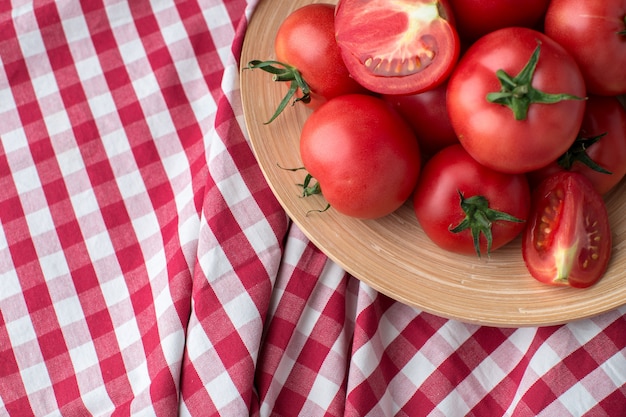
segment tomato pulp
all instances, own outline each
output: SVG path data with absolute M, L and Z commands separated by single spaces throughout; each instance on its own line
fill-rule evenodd
M 340 0 L 337 6 L 335 18 L 336 39 L 344 61 L 350 73 L 358 83 L 375 92 L 385 94 L 409 94 L 421 92 L 440 84 L 447 78 L 458 59 L 460 51 L 460 42 L 452 21 L 453 17 L 448 3 L 443 0 L 416 0 L 408 2 L 404 0 Z

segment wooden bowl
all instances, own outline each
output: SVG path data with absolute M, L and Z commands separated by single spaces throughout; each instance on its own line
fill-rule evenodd
M 363 221 L 344 216 L 331 209 L 323 213 L 307 213 L 311 210 L 323 209 L 327 202 L 320 196 L 301 198 L 298 185 L 305 175 L 302 171 L 292 172 L 279 167 L 298 167 L 302 165 L 299 154 L 299 138 L 301 127 L 311 111 L 300 104 L 288 108 L 271 124 L 265 125 L 288 88 L 271 80 L 271 75 L 259 70 L 244 70 L 249 61 L 275 59 L 273 44 L 276 31 L 283 19 L 294 9 L 315 1 L 303 0 L 263 0 L 259 4 L 250 22 L 244 41 L 241 60 L 241 92 L 245 121 L 252 147 L 265 178 L 287 214 L 306 236 L 330 258 L 355 277 L 393 299 L 437 315 L 476 324 L 506 327 L 539 326 L 559 324 L 596 315 L 626 304 L 626 181 L 622 181 L 606 198 L 614 240 L 613 255 L 606 275 L 595 285 L 586 289 L 549 286 L 538 282 L 529 275 L 522 258 L 519 238 L 486 258 L 456 255 L 441 250 L 428 239 L 417 222 L 410 201 L 394 213 L 382 219 Z

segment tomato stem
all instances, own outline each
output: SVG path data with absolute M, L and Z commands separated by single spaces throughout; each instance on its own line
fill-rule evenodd
M 565 100 L 581 100 L 585 99 L 569 94 L 564 93 L 558 94 L 546 93 L 532 87 L 532 81 L 540 55 L 541 46 L 540 42 L 533 52 L 529 60 L 522 70 L 514 77 L 511 76 L 501 69 L 496 71 L 496 76 L 500 82 L 502 89 L 498 92 L 491 92 L 486 95 L 486 99 L 491 103 L 504 105 L 510 108 L 513 112 L 516 120 L 526 120 L 530 105 L 534 103 L 553 104 Z
M 278 116 L 286 107 L 291 102 L 293 106 L 296 102 L 301 101 L 304 103 L 309 103 L 311 99 L 310 95 L 311 91 L 308 85 L 296 68 L 287 64 L 277 61 L 267 60 L 269 61 L 252 60 L 245 69 L 260 69 L 274 75 L 273 80 L 279 82 L 289 82 L 290 86 L 288 91 L 279 104 L 275 112 L 269 120 L 263 124 L 268 124 L 275 120 Z M 302 97 L 297 97 L 293 99 L 299 89 L 302 93 Z
M 460 205 L 466 216 L 456 227 L 448 229 L 453 233 L 458 233 L 470 229 L 472 235 L 474 247 L 478 257 L 481 257 L 480 244 L 480 235 L 483 234 L 487 241 L 487 254 L 489 255 L 491 251 L 493 239 L 492 232 L 492 226 L 494 222 L 501 221 L 507 221 L 520 223 L 525 221 L 506 213 L 489 208 L 489 200 L 483 196 L 477 195 L 467 198 L 466 199 L 460 190 L 457 190 L 460 198 Z
M 606 132 L 594 137 L 586 138 L 580 137 L 576 139 L 568 151 L 563 154 L 557 161 L 558 165 L 567 170 L 570 170 L 575 162 L 577 161 L 584 164 L 595 171 L 606 174 L 613 174 L 601 166 L 591 159 L 587 152 L 587 149 L 598 141 L 608 133 Z
M 625 27 L 625 28 L 620 31 L 617 32 L 618 35 L 622 36 L 626 36 L 626 14 L 623 19 Z

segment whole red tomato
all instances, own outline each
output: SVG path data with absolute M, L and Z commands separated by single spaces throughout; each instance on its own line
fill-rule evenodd
M 513 173 L 527 172 L 544 166 L 555 160 L 569 148 L 576 138 L 581 124 L 585 106 L 585 84 L 575 61 L 562 47 L 542 33 L 526 28 L 511 27 L 498 30 L 482 37 L 469 48 L 458 64 L 448 82 L 447 103 L 450 119 L 460 142 L 473 157 L 483 164 L 493 169 Z
M 445 148 L 432 157 L 424 166 L 413 198 L 414 208 L 417 219 L 427 236 L 440 247 L 451 252 L 464 254 L 493 252 L 518 236 L 523 229 L 530 205 L 530 192 L 526 177 L 522 174 L 506 174 L 485 167 L 474 160 L 459 144 Z
M 528 174 L 532 184 L 536 184 L 545 178 L 561 170 L 568 170 L 579 172 L 587 177 L 600 194 L 606 194 L 620 182 L 626 174 L 626 111 L 615 97 L 589 96 L 579 136 L 570 149 L 556 161 L 537 171 Z
M 564 47 L 572 55 L 579 65 L 587 86 L 587 90 L 591 93 L 602 95 L 611 95 L 626 94 L 626 0 L 552 0 L 546 13 L 544 27 L 545 33 Z
M 353 94 L 336 97 L 321 106 L 308 117 L 302 128 L 300 144 L 301 157 L 305 169 L 316 179 L 327 202 L 339 212 L 352 217 L 368 219 L 382 217 L 396 210 L 408 199 L 416 184 L 420 170 L 420 152 L 417 140 L 409 125 L 381 99 L 366 95 Z
M 421 92 L 440 84 L 447 78 L 458 59 L 460 48 L 459 38 L 453 24 L 453 16 L 447 0 L 374 0 L 370 1 L 354 0 L 339 0 L 335 16 L 336 38 L 345 63 L 352 76 L 361 84 L 372 91 L 384 94 L 411 94 Z
M 459 34 L 464 40 L 471 42 L 488 33 L 502 28 L 516 26 L 533 28 L 542 22 L 550 0 L 450 0 L 454 14 L 459 17 L 456 21 Z
M 335 37 L 334 15 L 335 6 L 331 4 L 316 3 L 306 5 L 295 10 L 281 23 L 276 34 L 274 45 L 276 60 L 264 61 L 256 60 L 249 63 L 249 68 L 259 68 L 274 74 L 275 81 L 285 81 L 289 83 L 290 90 L 269 123 L 293 100 L 304 102 L 312 108 L 316 108 L 330 98 L 345 94 L 356 93 L 365 93 L 367 90 L 355 81 L 350 75 L 342 59 Z
M 522 240 L 522 252 L 525 263 L 532 276 L 542 282 L 553 285 L 568 285 L 574 287 L 588 287 L 598 281 L 606 271 L 612 253 L 612 239 L 607 210 L 601 195 L 594 189 L 590 181 L 580 173 L 563 171 L 544 180 L 533 193 L 532 200 L 533 205 Z
M 409 95 L 386 95 L 382 97 L 393 106 L 413 128 L 420 144 L 420 148 L 424 157 L 429 157 L 445 147 L 458 143 L 458 139 L 450 122 L 446 105 L 446 98 L 447 82 L 425 92 Z

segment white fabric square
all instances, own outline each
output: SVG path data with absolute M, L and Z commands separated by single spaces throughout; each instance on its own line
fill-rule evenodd
M 173 122 L 169 111 L 163 111 L 152 115 L 146 118 L 149 127 L 152 135 L 156 138 L 172 133 L 176 132 L 175 126 Z
M 140 39 L 134 39 L 120 45 L 119 49 L 123 59 L 126 64 L 134 62 L 146 57 L 146 54 L 142 43 Z
M 208 392 L 211 393 L 211 398 L 218 410 L 224 408 L 229 404 L 237 399 L 242 400 L 239 392 L 228 372 L 224 372 L 206 383 L 205 385 Z
M 203 254 L 200 259 L 200 264 L 204 273 L 207 277 L 209 282 L 219 278 L 232 271 L 232 266 L 221 247 L 215 247 Z
M 72 205 L 75 213 L 78 218 L 82 217 L 95 212 L 99 209 L 99 206 L 94 193 L 93 189 L 88 189 L 80 193 L 71 196 Z
M 121 275 L 105 282 L 100 282 L 100 288 L 103 296 L 108 307 L 112 307 L 121 302 L 128 299 L 130 296 L 124 279 Z
M 126 174 L 117 178 L 118 187 L 123 198 L 128 199 L 131 197 L 146 193 L 146 189 L 144 185 L 143 178 L 138 170 L 134 170 Z
M 161 28 L 161 32 L 164 38 L 165 43 L 171 45 L 184 39 L 188 40 L 188 35 L 184 26 L 180 20 L 170 25 Z M 175 49 L 177 46 L 174 46 Z
M 11 345 L 15 348 L 15 347 L 35 340 L 37 336 L 29 316 L 26 315 L 16 319 L 8 321 L 6 325 L 7 332 L 11 341 Z
M 137 325 L 136 320 L 133 318 L 121 324 L 116 324 L 115 328 L 115 332 L 118 343 L 121 351 L 128 349 L 132 345 L 137 342 L 141 340 L 141 335 Z
M 88 342 L 69 350 L 70 357 L 72 361 L 74 368 L 75 373 L 79 373 L 83 371 L 92 366 L 98 366 L 99 360 L 95 348 L 92 342 L 90 341 Z
M 134 79 L 132 82 L 133 88 L 138 99 L 141 100 L 158 93 L 160 94 L 160 88 L 156 79 L 154 73 L 150 72 L 150 73 L 140 78 Z
M 70 271 L 64 253 L 59 251 L 60 252 L 54 252 L 48 255 L 39 257 L 39 262 L 42 269 L 43 275 L 49 280 L 66 275 L 69 275 Z M 50 243 L 47 244 L 50 246 Z
M 89 97 L 89 105 L 92 112 L 94 118 L 99 118 L 111 113 L 115 112 L 117 110 L 116 105 L 112 97 L 109 93 L 105 93 L 97 96 Z
M 114 156 L 120 155 L 124 153 L 131 152 L 130 146 L 126 136 L 124 130 L 120 128 L 109 133 L 105 135 L 101 138 L 102 143 L 105 148 L 108 158 L 112 160 Z
M 126 1 L 122 1 L 120 2 L 106 5 L 106 10 L 111 26 L 113 29 L 121 26 L 133 23 L 132 15 L 133 15 Z
M 32 84 L 36 94 L 38 98 L 46 97 L 47 96 L 58 92 L 58 88 L 54 74 L 50 72 L 31 79 Z
M 78 321 L 84 320 L 84 312 L 81 304 L 78 298 L 73 296 L 63 299 L 54 301 L 54 307 L 59 324 L 62 328 Z
M 102 75 L 102 69 L 99 61 L 97 56 L 92 56 L 75 61 L 75 67 L 80 78 L 84 82 L 94 77 Z
M 17 190 L 19 194 L 24 194 L 30 191 L 41 188 L 41 185 L 38 173 L 35 166 L 29 166 L 13 173 L 13 177 Z
M 150 212 L 143 216 L 136 218 L 132 219 L 133 228 L 138 240 L 141 241 L 145 240 L 152 236 L 160 230 L 160 226 L 154 212 Z
M 92 261 L 96 261 L 114 255 L 115 252 L 109 237 L 107 233 L 100 233 L 84 240 L 86 245 Z
M 7 299 L 13 296 L 22 292 L 22 290 L 17 274 L 13 268 L 12 270 L 12 262 L 4 257 L 5 254 L 9 255 L 8 252 L 0 252 L 0 275 L 0 301 Z M 8 268 L 5 272 L 2 271 L 5 267 Z
M 89 38 L 90 32 L 85 19 L 83 15 L 72 17 L 64 16 L 61 20 L 62 25 L 64 29 L 64 33 L 67 40 L 68 44 L 81 40 Z
M 25 134 L 24 130 L 20 127 L 20 128 L 12 130 L 3 134 L 0 138 L 4 150 L 7 154 L 11 153 L 28 146 L 28 141 Z M 2 127 L 0 123 L 0 130 Z
M 46 52 L 46 48 L 40 33 L 38 30 L 30 32 L 24 33 L 18 33 L 18 39 L 20 44 L 23 57 L 26 58 L 45 53 Z
M 36 392 L 40 390 L 51 386 L 51 382 L 45 363 L 41 362 L 23 370 L 19 371 L 23 381 L 28 381 L 29 383 L 24 385 L 27 393 L 31 394 Z
M 60 169 L 64 177 L 67 177 L 72 174 L 81 171 L 85 169 L 85 167 L 83 159 L 78 148 L 71 148 L 57 155 L 57 160 L 59 164 Z
M 53 114 L 45 116 L 44 119 L 49 135 L 52 136 L 65 132 L 71 129 L 72 126 L 68 116 L 65 110 L 63 110 Z
M 55 230 L 55 225 L 49 210 L 47 207 L 36 211 L 26 214 L 26 220 L 28 224 L 31 236 L 35 237 L 51 231 Z

